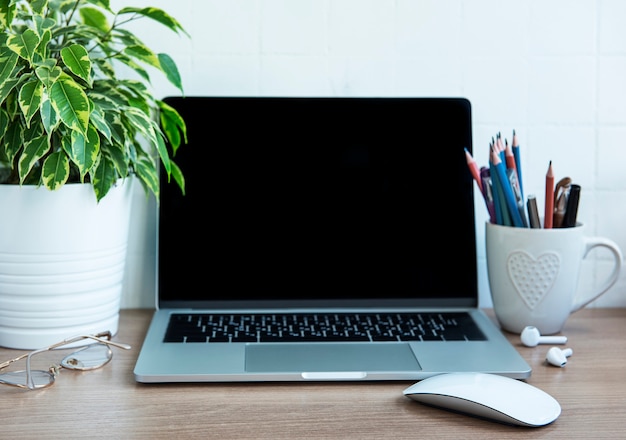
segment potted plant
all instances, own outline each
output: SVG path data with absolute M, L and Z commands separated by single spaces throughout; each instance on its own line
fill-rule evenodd
M 178 34 L 187 34 L 178 21 L 161 9 L 126 7 L 114 13 L 108 0 L 0 0 L 0 298 L 0 345 L 15 348 L 36 348 L 77 333 L 117 331 L 133 181 L 139 181 L 147 195 L 159 196 L 158 168 L 162 165 L 184 193 L 184 177 L 173 160 L 178 147 L 186 141 L 186 127 L 181 115 L 151 94 L 149 71 L 156 70 L 182 91 L 182 83 L 175 63 L 168 55 L 155 53 L 124 25 L 137 19 L 150 19 Z

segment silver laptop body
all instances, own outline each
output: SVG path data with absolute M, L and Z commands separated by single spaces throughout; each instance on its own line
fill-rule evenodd
M 529 377 L 532 370 L 491 320 L 478 307 L 473 183 L 465 161 L 464 148 L 472 148 L 471 104 L 463 98 L 199 97 L 170 97 L 165 100 L 185 117 L 190 144 L 181 147 L 174 159 L 187 178 L 184 197 L 175 185 L 162 184 L 157 237 L 157 306 L 134 370 L 137 382 L 201 382 L 418 380 L 443 372 L 474 371 L 494 373 L 520 379 Z

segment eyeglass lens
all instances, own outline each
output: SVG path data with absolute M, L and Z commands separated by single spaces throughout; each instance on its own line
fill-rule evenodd
M 60 363 L 63 368 L 74 370 L 91 370 L 101 367 L 111 361 L 112 357 L 112 350 L 105 344 L 98 343 L 89 345 L 74 352 L 66 356 Z M 0 383 L 26 388 L 29 388 L 27 370 L 13 371 L 0 374 Z M 55 379 L 55 375 L 48 371 L 38 370 L 31 370 L 32 387 L 37 388 L 42 388 L 51 385 Z
M 89 345 L 81 349 L 66 356 L 61 362 L 61 366 L 67 369 L 78 370 L 89 370 L 101 367 L 109 362 L 112 358 L 112 350 L 105 344 L 98 344 Z
M 2 383 L 23 388 L 28 388 L 27 373 L 25 369 L 20 371 L 13 371 L 0 374 L 0 383 Z M 53 374 L 47 371 L 39 370 L 31 370 L 31 377 L 33 385 L 33 388 L 42 388 L 51 385 L 55 379 Z

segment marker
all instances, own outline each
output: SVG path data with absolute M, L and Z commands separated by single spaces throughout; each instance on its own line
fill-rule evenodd
M 567 201 L 567 205 L 563 221 L 562 227 L 574 227 L 576 224 L 577 213 L 579 202 L 581 188 L 580 185 L 572 184 L 570 187 L 569 195 Z
M 535 195 L 528 195 L 527 206 L 529 220 L 531 228 L 541 228 L 540 220 L 537 205 L 536 199 Z

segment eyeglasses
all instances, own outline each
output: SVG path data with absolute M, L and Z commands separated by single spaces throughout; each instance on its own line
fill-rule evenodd
M 47 387 L 53 384 L 57 376 L 62 368 L 73 370 L 91 370 L 99 368 L 108 363 L 112 358 L 111 346 L 127 350 L 131 348 L 128 344 L 115 342 L 110 340 L 112 336 L 110 330 L 93 335 L 83 335 L 70 338 L 41 349 L 26 353 L 10 360 L 0 363 L 0 371 L 17 361 L 26 358 L 26 369 L 24 370 L 0 373 L 0 384 L 8 385 L 32 390 Z M 56 349 L 69 349 L 65 346 L 86 339 L 91 339 L 97 342 L 81 348 L 63 358 L 60 364 L 49 367 L 48 371 L 31 369 L 31 358 L 36 354 Z

